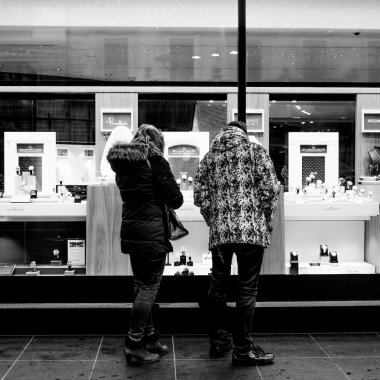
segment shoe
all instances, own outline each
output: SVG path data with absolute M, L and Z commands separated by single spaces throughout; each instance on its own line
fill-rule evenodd
M 252 344 L 252 345 L 240 348 L 235 347 L 232 357 L 232 365 L 242 366 L 259 365 L 264 365 L 271 364 L 274 359 L 274 355 L 271 353 L 265 353 L 259 346 Z
M 147 336 L 146 335 L 144 339 L 145 345 L 146 350 L 152 353 L 158 354 L 160 356 L 166 355 L 168 352 L 168 348 L 166 345 L 162 345 L 159 341 L 159 337 L 158 333 L 154 333 L 154 334 Z
M 210 346 L 209 352 L 209 356 L 214 358 L 221 357 L 227 352 L 232 349 L 232 345 L 229 339 L 224 342 L 212 343 Z
M 147 350 L 144 346 L 144 341 L 138 341 L 136 342 L 132 340 L 127 336 L 125 339 L 125 344 L 124 353 L 127 363 L 131 364 L 133 360 L 137 361 L 140 364 L 144 364 L 153 363 L 159 361 L 160 356 L 156 353 L 152 353 Z

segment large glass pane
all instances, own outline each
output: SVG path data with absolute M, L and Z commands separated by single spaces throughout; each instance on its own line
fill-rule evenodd
M 237 62 L 235 54 L 237 43 L 237 4 L 236 0 L 188 1 L 163 0 L 149 1 L 87 1 L 78 3 L 72 0 L 53 3 L 47 0 L 40 0 L 32 3 L 25 0 L 20 0 L 12 3 L 3 4 L 2 15 L 8 15 L 0 19 L 0 83 L 16 83 L 45 85 L 62 83 L 83 84 L 96 84 L 142 82 L 172 82 L 177 83 L 236 82 Z M 20 13 L 29 15 L 25 18 L 19 18 Z
M 379 58 L 380 34 L 379 24 L 376 19 L 376 15 L 380 10 L 380 3 L 367 0 L 359 3 L 350 0 L 343 3 L 325 0 L 317 1 L 247 1 L 247 81 L 253 84 L 267 83 L 302 83 L 316 85 L 323 83 L 336 84 L 359 84 L 364 83 L 368 85 L 379 84 L 380 80 Z

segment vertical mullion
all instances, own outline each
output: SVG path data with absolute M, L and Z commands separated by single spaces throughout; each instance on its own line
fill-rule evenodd
M 246 123 L 246 0 L 238 0 L 238 120 Z

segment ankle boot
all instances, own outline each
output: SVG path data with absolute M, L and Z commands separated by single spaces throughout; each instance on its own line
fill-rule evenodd
M 132 340 L 127 336 L 125 339 L 125 344 L 124 353 L 126 360 L 128 364 L 132 363 L 133 359 L 139 363 L 143 364 L 152 363 L 159 361 L 159 355 L 156 353 L 152 353 L 146 350 L 143 340 L 137 342 Z
M 154 334 L 147 336 L 145 336 L 145 346 L 146 350 L 152 353 L 159 354 L 157 355 L 162 356 L 168 353 L 168 348 L 166 345 L 162 345 L 159 341 L 159 337 L 158 333 L 154 333 Z

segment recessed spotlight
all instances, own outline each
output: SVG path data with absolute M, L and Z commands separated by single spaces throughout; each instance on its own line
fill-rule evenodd
M 54 70 L 58 71 L 62 71 L 62 68 L 59 67 Z
M 313 121 L 308 122 L 311 124 L 313 124 Z
M 239 51 L 233 50 L 228 53 L 232 55 L 236 55 L 239 53 L 237 52 Z
M 276 103 L 276 100 L 273 100 L 270 102 L 275 103 Z
M 302 121 L 301 124 L 305 124 L 305 121 Z
M 112 73 L 105 73 L 105 76 L 112 76 Z
M 292 103 L 296 103 L 297 101 L 296 100 L 292 100 Z
M 192 59 L 198 60 L 196 59 L 201 59 L 202 57 L 197 55 L 193 55 L 195 56 L 192 56 Z
M 209 100 L 209 103 L 213 103 L 215 101 L 213 100 Z
M 213 57 L 218 57 L 221 55 L 218 53 L 214 53 L 210 55 Z

